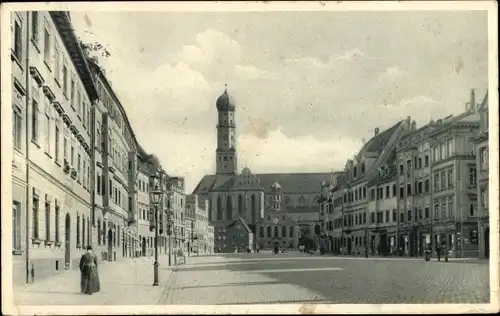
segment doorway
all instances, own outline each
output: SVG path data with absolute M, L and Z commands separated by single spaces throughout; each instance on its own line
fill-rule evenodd
M 65 217 L 65 269 L 68 270 L 71 268 L 71 242 L 70 244 L 71 238 L 70 239 L 71 234 L 71 221 L 69 213 L 67 213 Z
M 144 237 L 142 237 L 142 256 L 146 256 L 146 238 Z
M 108 250 L 108 261 L 113 261 L 113 255 L 112 257 L 113 249 L 113 234 L 111 228 L 109 228 L 108 231 Z

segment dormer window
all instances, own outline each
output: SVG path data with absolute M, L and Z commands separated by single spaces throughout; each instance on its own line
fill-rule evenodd
M 357 167 L 354 167 L 353 170 L 353 174 L 355 179 L 357 176 Z

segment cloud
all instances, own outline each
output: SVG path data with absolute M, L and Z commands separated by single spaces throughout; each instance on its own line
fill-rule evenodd
M 293 64 L 301 66 L 307 68 L 319 67 L 320 68 L 327 68 L 335 66 L 342 62 L 352 62 L 358 60 L 362 58 L 373 59 L 373 57 L 366 56 L 359 48 L 355 48 L 343 52 L 337 55 L 333 53 L 327 62 L 323 62 L 319 59 L 315 57 L 309 57 L 289 58 L 285 58 L 284 61 L 287 64 Z
M 258 166 L 258 172 L 282 172 L 329 171 L 333 166 L 342 165 L 345 160 L 353 155 L 360 149 L 362 144 L 360 140 L 354 140 L 347 138 L 337 137 L 333 137 L 328 141 L 320 141 L 310 136 L 292 138 L 288 137 L 279 129 L 269 132 L 266 138 L 261 138 L 254 135 L 242 135 L 238 140 L 238 150 L 240 157 L 243 157 L 243 163 L 251 166 Z

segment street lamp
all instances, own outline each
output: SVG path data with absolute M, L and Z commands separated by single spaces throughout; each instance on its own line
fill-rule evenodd
M 155 213 L 155 251 L 154 274 L 154 281 L 153 286 L 158 286 L 159 284 L 158 277 L 159 279 L 159 273 L 158 268 L 159 270 L 158 253 L 158 239 L 159 225 L 158 206 L 162 197 L 163 193 L 159 188 L 158 184 L 156 184 L 154 190 L 150 193 L 154 207 Z

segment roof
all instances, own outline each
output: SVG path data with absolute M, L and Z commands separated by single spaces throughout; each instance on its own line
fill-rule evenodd
M 400 121 L 388 129 L 378 134 L 373 137 L 362 147 L 357 156 L 358 160 L 365 152 L 382 152 L 382 151 L 388 143 L 393 134 L 394 134 L 403 121 Z
M 306 194 L 317 193 L 323 181 L 329 181 L 332 172 L 326 172 L 324 173 L 280 173 L 258 174 L 254 175 L 259 179 L 260 183 L 259 188 L 265 192 L 271 192 L 271 185 L 277 181 L 281 185 L 283 194 Z M 238 176 L 228 175 L 206 175 L 201 180 L 193 192 L 193 194 L 207 194 L 211 191 L 222 191 L 229 190 L 234 187 L 235 179 Z
M 86 58 L 80 45 L 80 43 L 73 29 L 68 11 L 50 11 L 50 15 L 65 46 L 79 76 L 80 77 L 91 102 L 92 102 L 98 99 L 98 95 L 96 87 L 92 77 L 90 69 Z

